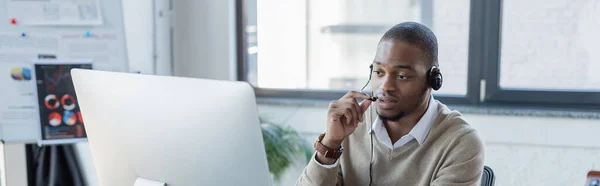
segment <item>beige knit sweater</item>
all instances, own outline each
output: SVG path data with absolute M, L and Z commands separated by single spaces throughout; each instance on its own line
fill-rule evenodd
M 372 185 L 383 186 L 393 185 L 412 186 L 430 185 L 445 186 L 478 186 L 483 172 L 484 154 L 484 146 L 476 131 L 468 125 L 459 112 L 449 110 L 447 106 L 439 102 L 438 116 L 424 142 L 420 146 L 417 141 L 413 140 L 397 149 L 391 150 L 377 139 L 376 135 L 372 136 L 366 132 L 371 126 L 376 116 L 375 110 L 370 108 L 365 112 L 365 120 L 342 144 L 344 151 L 339 160 L 339 165 L 335 168 L 327 169 L 311 160 L 297 181 L 297 185 L 308 186 L 324 185 L 363 186 L 368 186 L 372 176 Z M 371 158 L 373 160 L 372 171 L 369 171 Z M 373 142 L 373 146 L 371 146 L 371 138 Z M 374 151 L 372 156 L 371 147 Z

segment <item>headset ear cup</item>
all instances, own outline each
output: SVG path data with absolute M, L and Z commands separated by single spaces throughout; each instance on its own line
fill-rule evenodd
M 431 88 L 437 91 L 438 90 L 442 87 L 443 81 L 443 77 L 439 69 L 440 68 L 434 67 L 431 68 L 430 73 L 429 81 Z
M 437 91 L 438 90 L 442 87 L 443 79 L 442 74 L 438 72 L 434 77 L 434 81 L 432 87 L 433 89 Z

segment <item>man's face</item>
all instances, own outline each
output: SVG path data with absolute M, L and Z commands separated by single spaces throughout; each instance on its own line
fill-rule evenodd
M 397 121 L 403 116 L 410 114 L 425 103 L 426 99 L 429 94 L 430 90 L 426 80 L 428 71 L 430 67 L 423 52 L 417 46 L 413 46 L 401 41 L 384 41 L 379 44 L 373 65 L 372 80 L 372 86 L 375 96 L 379 97 L 376 106 L 378 115 L 385 120 Z

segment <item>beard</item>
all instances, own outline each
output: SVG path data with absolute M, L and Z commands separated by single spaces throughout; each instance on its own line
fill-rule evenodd
M 387 121 L 396 122 L 403 118 L 406 114 L 407 116 L 406 112 L 401 112 L 391 117 L 389 117 L 383 116 L 378 113 L 378 115 L 383 122 L 386 123 Z
M 401 119 L 406 116 L 411 114 L 417 110 L 418 108 L 424 104 L 425 104 L 426 95 L 429 88 L 427 85 L 421 92 L 421 93 L 416 104 L 409 109 L 409 111 L 404 111 L 400 112 L 395 115 L 391 116 L 383 116 L 378 112 L 380 111 L 376 109 L 376 112 L 379 117 L 384 123 L 388 121 L 395 122 L 399 121 Z M 429 98 L 428 96 L 427 99 Z

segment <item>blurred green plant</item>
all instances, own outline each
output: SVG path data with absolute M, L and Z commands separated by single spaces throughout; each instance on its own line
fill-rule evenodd
M 269 172 L 272 174 L 275 181 L 279 181 L 282 175 L 286 169 L 293 165 L 294 161 L 298 159 L 299 157 L 304 156 L 305 163 L 308 163 L 312 156 L 313 150 L 312 146 L 295 130 L 291 127 L 287 125 L 279 124 L 270 121 L 264 117 L 259 117 L 268 161 Z

